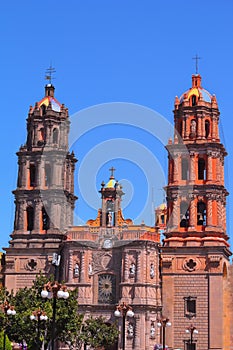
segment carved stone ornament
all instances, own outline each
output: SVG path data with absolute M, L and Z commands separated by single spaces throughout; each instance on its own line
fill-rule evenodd
M 37 267 L 37 261 L 35 259 L 31 259 L 27 261 L 25 265 L 25 269 L 29 271 L 35 271 Z
M 191 257 L 187 258 L 186 258 L 183 263 L 183 269 L 187 271 L 192 272 L 198 270 L 200 266 L 200 262 L 196 259 Z

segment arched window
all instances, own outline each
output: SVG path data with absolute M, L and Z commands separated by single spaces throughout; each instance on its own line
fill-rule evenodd
M 197 204 L 197 225 L 200 225 L 205 226 L 206 224 L 206 205 L 203 201 L 199 201 Z
M 199 158 L 198 161 L 198 180 L 206 180 L 206 169 L 205 160 L 203 158 Z
M 195 106 L 197 102 L 196 99 L 196 95 L 192 95 L 191 100 L 192 106 Z
M 48 187 L 51 185 L 52 174 L 51 173 L 51 168 L 50 164 L 45 164 L 45 186 Z
M 29 175 L 30 179 L 30 187 L 34 187 L 36 184 L 36 166 L 34 164 L 30 164 L 29 171 L 30 175 L 29 173 L 30 177 Z
M 47 231 L 50 227 L 50 220 L 48 215 L 44 207 L 42 209 L 42 229 Z
M 53 143 L 56 144 L 58 143 L 58 130 L 59 129 L 55 128 L 53 130 Z
M 40 128 L 39 132 L 40 132 L 39 136 L 40 140 L 44 140 L 45 138 L 45 133 L 44 128 Z
M 46 113 L 46 107 L 43 103 L 41 106 L 42 115 L 45 115 Z
M 189 206 L 187 202 L 186 201 L 182 201 L 180 204 L 180 227 L 188 227 L 189 225 Z
M 28 206 L 26 210 L 27 216 L 27 231 L 32 231 L 34 227 L 34 208 L 30 206 Z
M 205 120 L 205 138 L 208 138 L 210 131 L 210 124 L 208 120 Z
M 189 174 L 189 168 L 188 159 L 184 158 L 182 160 L 182 180 L 188 180 Z

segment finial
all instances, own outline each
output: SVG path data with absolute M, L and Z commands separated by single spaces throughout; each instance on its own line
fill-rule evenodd
M 52 67 L 52 65 L 51 63 L 48 69 L 47 67 L 45 74 L 46 74 L 45 76 L 45 80 L 48 80 L 49 82 L 50 85 L 52 82 L 52 80 L 56 79 L 53 77 L 53 75 L 56 71 L 55 68 Z
M 196 56 L 191 59 L 193 59 L 197 62 L 195 62 L 196 70 L 196 74 L 198 74 L 198 60 L 199 60 L 202 58 L 200 57 L 196 54 Z
M 117 170 L 113 167 L 112 167 L 108 170 L 111 172 L 110 179 L 114 179 L 114 171 Z

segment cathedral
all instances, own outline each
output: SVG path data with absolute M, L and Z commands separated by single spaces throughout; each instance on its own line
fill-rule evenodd
M 174 110 L 174 137 L 168 140 L 166 148 L 168 155 L 168 181 L 166 187 L 166 203 L 157 208 L 155 214 L 155 225 L 151 227 L 145 224 L 135 225 L 131 219 L 125 219 L 121 204 L 124 189 L 115 178 L 115 170 L 113 166 L 99 187 L 100 207 L 95 219 L 91 219 L 83 226 L 73 226 L 73 215 L 76 199 L 74 185 L 76 155 L 69 151 L 68 139 L 70 126 L 68 109 L 55 98 L 55 87 L 50 83 L 45 86 L 45 96 L 29 110 L 27 121 L 27 140 L 18 150 L 18 178 L 16 188 L 13 192 L 15 200 L 15 212 L 14 229 L 10 236 L 9 246 L 5 248 L 5 264 L 3 268 L 4 284 L 9 291 L 31 285 L 36 275 L 42 272 L 47 275 L 54 273 L 54 257 L 59 257 L 58 276 L 70 289 L 78 287 L 79 312 L 89 316 L 104 316 L 108 323 L 118 322 L 120 331 L 118 342 L 112 349 L 141 350 L 162 349 L 166 342 L 166 349 L 181 350 L 233 350 L 232 312 L 233 292 L 233 271 L 230 262 L 231 254 L 226 231 L 226 198 L 228 194 L 224 184 L 224 159 L 227 154 L 219 136 L 219 111 L 216 97 L 203 88 L 200 74 L 194 74 L 191 88 L 175 99 Z M 119 317 L 122 305 L 130 310 L 124 317 Z

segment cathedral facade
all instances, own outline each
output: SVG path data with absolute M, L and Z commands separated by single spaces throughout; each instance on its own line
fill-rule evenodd
M 70 125 L 68 109 L 54 97 L 54 85 L 46 84 L 44 98 L 30 108 L 27 120 L 27 141 L 17 152 L 18 160 L 18 175 L 17 188 L 13 191 L 15 198 L 15 222 L 9 245 L 5 250 L 4 282 L 7 289 L 14 290 L 30 285 L 40 271 L 48 275 L 54 271 L 53 261 L 54 253 L 60 255 L 59 277 L 70 289 L 78 287 L 79 311 L 87 316 L 104 316 L 108 323 L 116 322 L 116 305 L 129 305 L 135 316 L 118 319 L 120 333 L 118 343 L 113 349 L 152 350 L 164 342 L 165 335 L 169 349 L 200 350 L 226 350 L 233 349 L 231 322 L 232 285 L 228 277 L 233 274 L 229 261 L 230 253 L 226 228 L 226 198 L 228 194 L 224 184 L 224 160 L 226 152 L 218 134 L 219 112 L 216 98 L 202 87 L 200 74 L 192 75 L 192 87 L 179 98 L 175 98 L 174 119 L 174 138 L 168 141 L 168 183 L 166 187 L 167 203 L 156 209 L 156 226 L 135 225 L 131 219 L 125 219 L 121 207 L 123 188 L 115 179 L 114 168 L 110 168 L 110 176 L 106 183 L 102 182 L 99 189 L 101 204 L 95 220 L 88 220 L 85 226 L 73 226 L 73 214 L 76 198 L 74 191 L 74 175 L 76 159 L 73 152 L 69 153 L 68 138 Z M 165 234 L 161 243 L 161 228 Z

